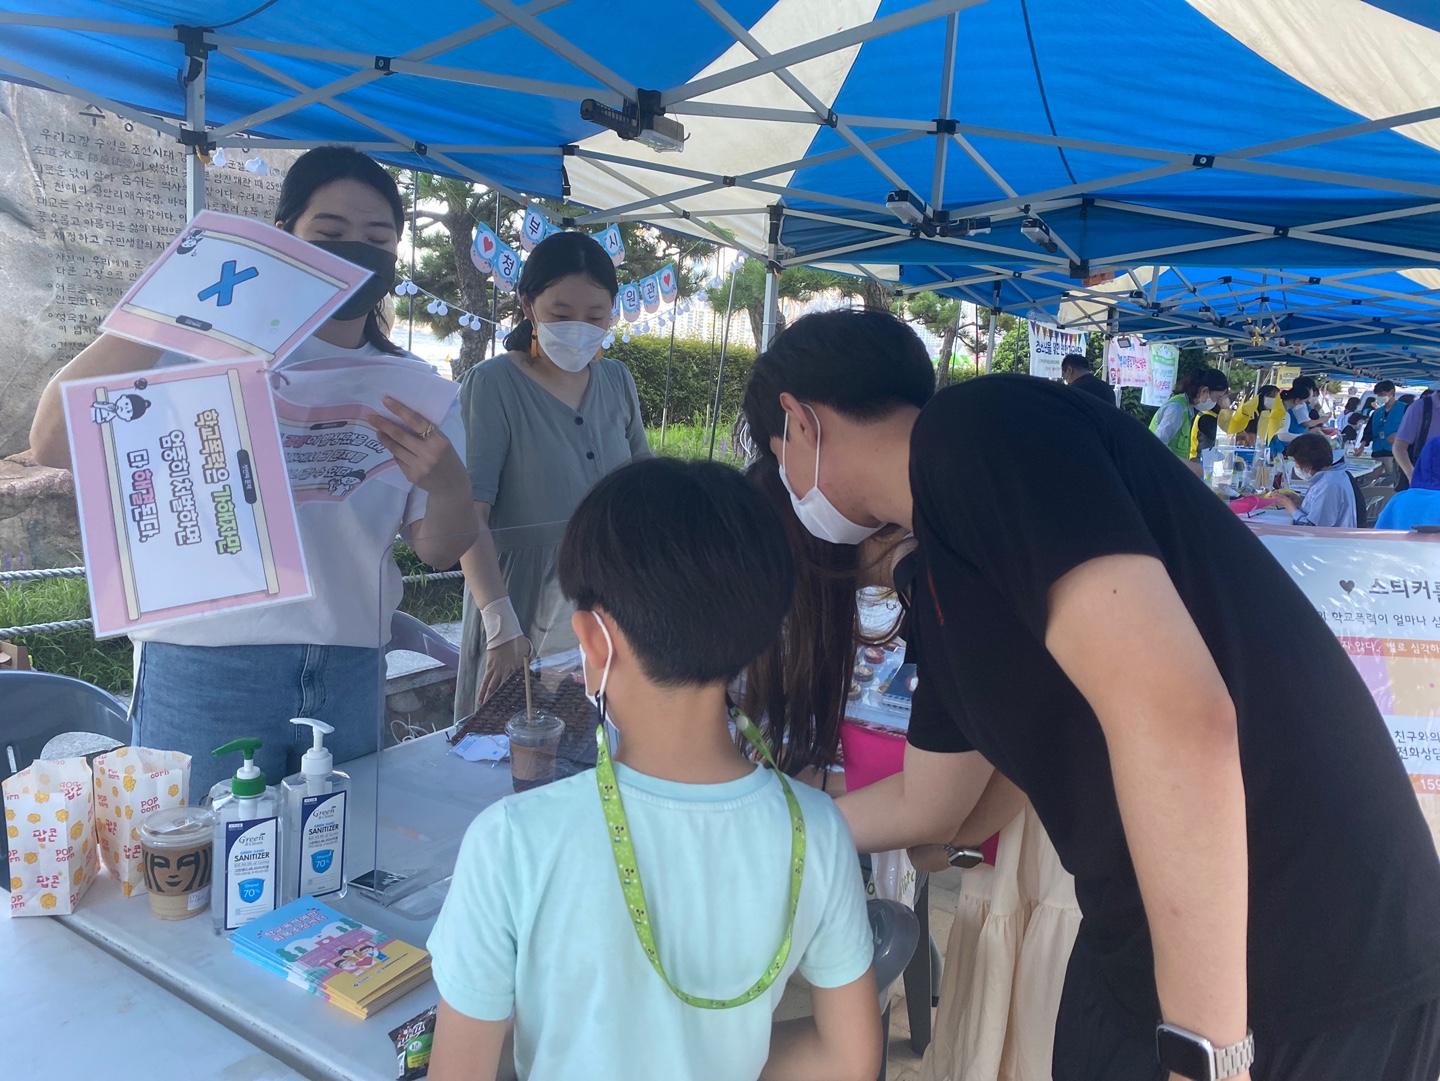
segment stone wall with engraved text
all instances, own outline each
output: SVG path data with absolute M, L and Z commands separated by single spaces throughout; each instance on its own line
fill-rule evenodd
M 29 426 L 39 394 L 54 372 L 94 338 L 100 322 L 129 286 L 180 230 L 185 221 L 185 163 L 181 147 L 168 137 L 73 98 L 14 84 L 0 84 L 0 343 L 0 458 L 27 447 Z M 269 175 L 245 170 L 246 152 L 231 149 L 225 167 L 207 166 L 207 207 L 270 221 L 284 173 L 299 152 L 263 152 Z

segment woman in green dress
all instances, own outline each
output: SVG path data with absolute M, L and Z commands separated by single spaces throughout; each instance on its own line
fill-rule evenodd
M 584 233 L 557 233 L 538 244 L 525 262 L 517 290 L 523 320 L 505 340 L 506 352 L 469 370 L 461 379 L 460 404 L 467 432 L 467 466 L 481 525 L 477 541 L 462 559 L 467 595 L 455 714 L 458 720 L 472 712 L 532 655 L 548 655 L 574 647 L 570 607 L 558 589 L 555 558 L 567 519 L 586 492 L 610 470 L 649 453 L 634 380 L 625 365 L 601 355 L 601 343 L 611 329 L 618 286 L 614 265 L 602 246 Z

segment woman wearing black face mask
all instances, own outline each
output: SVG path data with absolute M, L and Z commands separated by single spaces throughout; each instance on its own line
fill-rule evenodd
M 381 652 L 401 589 L 400 574 L 388 552 L 398 530 L 427 564 L 452 567 L 475 538 L 476 519 L 463 460 L 464 430 L 457 406 L 436 427 L 400 402 L 380 402 L 404 422 L 375 421 L 376 436 L 392 454 L 405 484 L 378 480 L 335 490 L 337 498 L 296 503 L 314 597 L 308 601 L 218 615 L 145 632 L 131 717 L 135 743 L 192 755 L 191 792 L 196 802 L 225 771 L 209 751 L 238 736 L 256 736 L 265 742 L 255 761 L 272 783 L 294 771 L 301 749 L 291 717 L 313 717 L 335 725 L 326 742 L 339 762 L 375 749 Z M 375 161 L 347 147 L 328 146 L 309 151 L 294 163 L 285 177 L 274 224 L 373 272 L 371 278 L 320 328 L 275 367 L 293 373 L 311 361 L 385 359 L 414 366 L 432 379 L 431 368 L 387 339 L 378 306 L 392 287 L 404 213 L 396 183 Z M 68 467 L 69 457 L 58 386 L 64 381 L 190 362 L 190 358 L 105 335 L 63 368 L 43 394 L 31 432 L 32 449 L 43 464 Z

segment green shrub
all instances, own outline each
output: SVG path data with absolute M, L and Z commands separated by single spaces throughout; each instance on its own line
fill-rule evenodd
M 670 426 L 704 423 L 713 405 L 720 349 L 718 340 L 713 347 L 708 340 L 676 338 L 675 342 L 668 417 Z M 670 339 L 659 336 L 636 336 L 628 343 L 617 339 L 606 355 L 623 363 L 630 369 L 635 380 L 644 423 L 647 429 L 660 429 L 664 404 L 667 363 L 670 353 Z M 746 382 L 755 358 L 754 349 L 732 344 L 726 350 L 721 416 L 721 432 L 727 432 L 739 410 Z

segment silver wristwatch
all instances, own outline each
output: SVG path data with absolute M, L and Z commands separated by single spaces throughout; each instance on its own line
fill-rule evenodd
M 976 866 L 983 861 L 983 854 L 974 848 L 957 848 L 949 844 L 945 844 L 944 849 L 948 862 L 955 867 L 966 869 Z
M 1221 1081 L 1244 1073 L 1254 1062 L 1254 1034 L 1248 1030 L 1244 1040 L 1225 1048 L 1217 1048 L 1204 1037 L 1178 1026 L 1162 1023 L 1156 1028 L 1157 1054 L 1160 1065 L 1169 1072 L 1194 1081 Z

